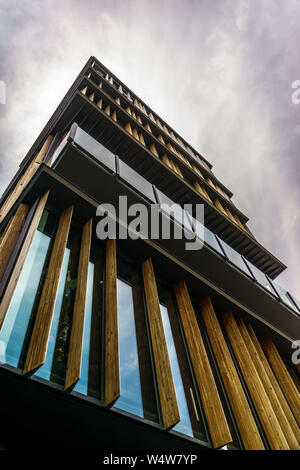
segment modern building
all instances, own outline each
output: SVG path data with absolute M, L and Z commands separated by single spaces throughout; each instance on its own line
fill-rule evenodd
M 299 370 L 296 340 L 300 339 L 300 303 L 274 280 L 286 266 L 260 244 L 247 226 L 248 219 L 233 202 L 231 193 L 213 173 L 211 164 L 98 60 L 91 57 L 32 146 L 0 200 L 0 356 L 1 424 L 0 443 L 7 449 L 45 447 L 75 450 L 167 450 L 193 451 L 215 449 L 296 449 L 300 447 L 300 419 Z M 160 228 L 148 237 L 138 237 L 138 223 L 132 224 L 142 204 L 147 210 L 147 225 Z M 115 237 L 102 240 L 98 232 L 106 226 L 116 228 Z M 129 212 L 114 210 L 125 197 Z M 169 225 L 171 237 L 162 237 L 161 227 Z M 204 205 L 204 220 L 195 210 L 199 204 Z M 192 245 L 202 249 L 187 249 L 187 240 Z M 174 236 L 184 228 L 184 238 Z

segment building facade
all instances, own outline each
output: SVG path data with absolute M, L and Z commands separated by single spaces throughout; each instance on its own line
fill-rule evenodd
M 300 303 L 274 280 L 286 267 L 257 241 L 247 225 L 248 219 L 234 204 L 231 192 L 214 175 L 211 164 L 194 149 L 96 58 L 91 57 L 25 157 L 0 201 L 0 374 L 2 397 L 0 442 L 6 449 L 31 445 L 79 450 L 168 449 L 176 450 L 251 449 L 298 449 L 300 445 L 300 403 L 296 342 L 300 337 Z M 141 207 L 146 209 L 145 228 L 152 229 L 151 236 L 138 236 L 140 223 L 135 217 Z M 115 235 L 106 239 L 98 235 L 111 229 Z M 163 237 L 160 229 L 169 226 L 170 237 Z M 197 205 L 204 207 L 204 217 L 198 216 Z M 181 230 L 186 238 L 176 236 Z

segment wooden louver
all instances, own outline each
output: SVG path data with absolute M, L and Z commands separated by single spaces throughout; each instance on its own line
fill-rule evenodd
M 73 206 L 71 206 L 62 213 L 58 227 L 50 259 L 46 277 L 43 288 L 36 316 L 24 367 L 23 373 L 26 374 L 35 370 L 42 365 L 45 361 L 48 342 L 53 313 L 61 269 L 69 232 L 73 210 Z
M 218 366 L 237 425 L 244 445 L 246 450 L 263 450 L 264 446 L 251 411 L 245 394 L 237 373 L 220 326 L 214 310 L 213 306 L 209 297 L 206 297 L 200 300 L 200 310 L 206 329 Z
M 119 358 L 118 327 L 117 291 L 117 272 L 116 249 L 116 243 L 115 239 L 108 239 L 106 242 L 106 257 L 105 280 L 105 406 L 111 406 L 120 397 L 120 381 Z
M 201 334 L 194 311 L 187 287 L 185 282 L 181 281 L 174 286 L 177 303 L 180 315 L 195 376 L 209 428 L 212 442 L 214 448 L 219 448 L 233 441 L 232 439 L 220 398 L 217 389 L 205 348 Z
M 0 306 L 0 328 L 1 328 L 7 311 L 20 275 L 28 252 L 33 238 L 38 226 L 50 191 L 47 191 L 41 198 L 36 209 L 32 220 L 24 241 L 16 263 L 7 286 L 3 297 Z
M 164 429 L 168 429 L 174 426 L 179 422 L 180 418 L 176 396 L 171 369 L 163 326 L 160 309 L 159 299 L 157 289 L 154 271 L 151 259 L 147 259 L 142 265 L 142 269 L 144 284 L 146 302 L 152 345 L 157 382 L 159 396 L 160 400 L 163 425 Z
M 85 309 L 88 270 L 88 266 L 90 258 L 90 253 L 92 229 L 92 219 L 89 219 L 83 227 L 80 252 L 77 279 L 77 284 L 76 288 L 74 306 L 71 333 L 69 350 L 65 383 L 64 390 L 70 390 L 76 383 L 80 377 L 82 346 Z

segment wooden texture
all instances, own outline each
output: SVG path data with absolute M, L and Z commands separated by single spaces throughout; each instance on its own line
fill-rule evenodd
M 20 252 L 14 268 L 7 286 L 3 297 L 0 306 L 0 328 L 1 328 L 7 311 L 9 307 L 12 297 L 20 275 L 28 252 L 33 238 L 38 226 L 50 191 L 48 191 L 42 197 L 39 202 L 37 207 Z
M 252 327 L 249 323 L 247 326 L 247 330 L 258 355 L 267 375 L 281 405 L 283 411 L 297 440 L 299 446 L 300 444 L 300 430 L 296 420 L 290 408 L 282 391 L 267 359 Z
M 263 349 L 271 365 L 279 383 L 293 412 L 298 424 L 300 424 L 300 395 L 289 373 L 280 356 L 274 343 L 269 339 L 262 341 Z
M 154 144 L 152 143 L 150 146 L 150 150 L 154 155 L 158 157 L 159 156 L 156 148 Z
M 19 179 L 15 187 L 11 190 L 0 209 L 0 224 L 13 205 L 17 200 L 32 178 L 40 166 L 54 136 L 49 135 L 38 153 L 32 160 L 29 164 L 25 171 Z
M 164 429 L 168 429 L 176 425 L 180 420 L 180 416 L 176 396 L 170 363 L 161 315 L 159 300 L 154 271 L 151 259 L 147 259 L 142 265 L 142 269 L 147 310 L 151 336 L 155 368 L 159 395 L 161 407 L 163 425 Z
M 264 446 L 262 441 L 249 405 L 237 372 L 232 359 L 216 315 L 209 297 L 200 300 L 200 309 L 205 325 L 206 329 L 218 366 L 227 394 L 243 443 L 246 450 L 263 450 Z
M 45 362 L 49 336 L 59 280 L 66 246 L 73 212 L 73 206 L 71 206 L 63 212 L 61 216 L 51 254 L 46 277 L 44 283 L 42 293 L 40 299 L 33 329 L 27 354 L 23 371 L 23 375 L 34 371 Z
M 175 293 L 178 307 L 192 364 L 202 403 L 208 424 L 212 442 L 214 448 L 221 447 L 233 441 L 215 382 L 199 327 L 188 291 L 187 287 L 185 282 L 181 281 L 174 286 Z
M 290 449 L 294 449 L 294 450 L 299 448 L 297 440 L 290 426 L 286 416 L 279 401 L 276 393 L 265 370 L 263 365 L 258 354 L 245 325 L 241 319 L 237 319 L 237 324 L 244 341 L 247 349 L 250 355 L 257 372 L 277 418 L 279 424 L 288 444 Z
M 88 272 L 88 268 L 90 257 L 91 240 L 92 230 L 92 219 L 89 219 L 83 227 L 77 277 L 77 281 L 74 304 L 71 333 L 66 375 L 64 390 L 68 390 L 74 387 L 80 377 L 82 348 L 83 334 L 86 295 Z
M 120 397 L 120 378 L 119 355 L 118 328 L 117 290 L 117 271 L 116 248 L 116 242 L 113 238 L 106 241 L 106 254 L 105 277 L 105 402 L 106 406 L 112 406 L 115 401 Z
M 289 448 L 288 444 L 284 436 L 268 397 L 249 353 L 234 317 L 232 313 L 227 313 L 222 316 L 223 323 L 228 337 L 237 360 L 258 415 L 271 449 L 276 450 L 288 450 Z
M 11 253 L 20 233 L 22 227 L 25 219 L 28 213 L 29 206 L 24 204 L 20 204 L 17 210 L 8 223 L 0 239 L 0 279 Z

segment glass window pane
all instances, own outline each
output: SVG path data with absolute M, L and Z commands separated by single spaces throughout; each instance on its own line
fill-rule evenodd
M 119 159 L 120 176 L 132 186 L 154 203 L 156 202 L 153 190 L 152 184 L 149 182 L 142 176 L 121 160 Z
M 64 255 L 56 297 L 53 315 L 50 332 L 46 355 L 46 359 L 44 364 L 39 368 L 35 374 L 37 376 L 45 379 L 46 380 L 50 380 L 50 376 L 51 372 L 54 353 L 59 320 L 63 298 L 65 284 L 66 280 L 68 264 L 69 262 L 70 250 L 66 248 Z
M 118 279 L 117 284 L 118 312 L 119 353 L 120 363 L 121 393 L 120 397 L 115 404 L 116 407 L 144 418 L 139 368 L 139 360 L 138 356 L 133 302 L 132 289 L 130 285 Z
M 300 313 L 300 301 L 298 300 L 293 296 L 292 295 L 293 300 L 298 308 L 298 309 Z
M 240 254 L 230 246 L 226 243 L 223 240 L 219 239 L 222 246 L 229 260 L 248 275 L 251 276 L 251 275 Z
M 259 284 L 269 291 L 276 295 L 269 282 L 264 273 L 261 271 L 249 261 L 247 259 L 246 261 L 250 268 L 252 273 L 253 273 L 254 277 Z
M 167 346 L 170 362 L 173 378 L 176 395 L 180 416 L 180 421 L 173 429 L 177 431 L 187 435 L 193 437 L 193 432 L 190 419 L 189 412 L 186 399 L 181 375 L 176 351 L 167 308 L 160 304 L 162 319 Z
M 288 306 L 294 310 L 296 310 L 296 308 L 295 306 L 287 295 L 287 291 L 278 284 L 273 281 L 272 281 L 279 295 L 283 302 L 287 304 Z
M 176 203 L 159 190 L 156 188 L 159 198 L 160 205 L 164 204 L 163 205 L 162 210 L 172 217 L 178 222 L 186 228 L 192 232 L 193 232 L 192 228 L 187 215 L 180 205 Z
M 87 133 L 78 127 L 75 134 L 74 142 L 93 157 L 111 170 L 115 172 L 115 157 L 112 152 L 111 152 L 105 147 Z
M 37 230 L 34 236 L 24 264 L 18 281 L 8 310 L 0 334 L 0 361 L 18 368 L 19 360 L 21 355 L 26 334 L 37 292 L 51 238 Z
M 87 396 L 88 392 L 88 386 L 89 364 L 90 342 L 91 327 L 92 309 L 93 291 L 94 269 L 94 264 L 89 261 L 88 272 L 87 289 L 86 293 L 85 312 L 84 319 L 83 342 L 82 348 L 81 367 L 80 378 L 75 387 L 74 386 L 74 391 L 78 392 Z
M 207 244 L 216 251 L 223 256 L 225 256 L 224 255 L 219 245 L 214 233 L 210 231 L 207 227 L 204 227 L 204 240 L 206 244 Z

